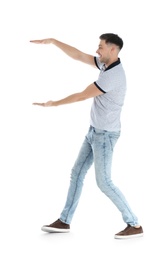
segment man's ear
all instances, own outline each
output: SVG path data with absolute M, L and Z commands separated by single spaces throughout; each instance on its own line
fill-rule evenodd
M 113 44 L 112 44 L 111 48 L 111 52 L 115 52 L 119 53 L 120 50 L 119 49 L 117 45 Z
M 113 52 L 115 49 L 115 45 L 114 44 L 110 44 L 109 49 L 110 47 L 110 52 Z

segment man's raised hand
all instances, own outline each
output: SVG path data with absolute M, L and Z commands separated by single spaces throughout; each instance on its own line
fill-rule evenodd
M 44 107 L 48 107 L 53 106 L 53 101 L 49 101 L 45 103 L 42 103 L 34 102 L 33 105 L 43 106 Z M 55 102 L 54 101 L 54 103 L 55 103 Z
M 34 40 L 30 40 L 31 43 L 40 44 L 51 44 L 52 42 L 52 38 L 46 38 L 48 39 Z

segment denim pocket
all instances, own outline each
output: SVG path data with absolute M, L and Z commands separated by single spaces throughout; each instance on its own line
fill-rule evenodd
M 108 131 L 104 130 L 98 129 L 97 128 L 93 128 L 93 132 L 96 134 L 101 134 L 99 135 L 104 134 Z

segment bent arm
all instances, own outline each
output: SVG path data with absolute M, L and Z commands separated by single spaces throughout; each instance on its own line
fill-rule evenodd
M 53 38 L 49 38 L 47 39 L 37 40 L 33 40 L 29 41 L 32 43 L 41 44 L 53 44 L 60 49 L 66 54 L 70 57 L 74 59 L 82 62 L 93 66 L 96 67 L 94 60 L 94 56 L 87 54 L 79 50 L 74 47 L 62 42 L 57 40 Z
M 93 82 L 92 84 L 87 87 L 84 91 L 77 93 L 71 95 L 66 97 L 66 98 L 56 101 L 49 101 L 45 103 L 33 103 L 33 105 L 38 105 L 47 107 L 50 106 L 57 106 L 61 105 L 68 104 L 76 102 L 85 100 L 102 94 L 104 93 L 98 89 Z

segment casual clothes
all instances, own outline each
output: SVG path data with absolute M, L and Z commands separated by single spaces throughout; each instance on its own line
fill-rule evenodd
M 94 165 L 97 185 L 100 189 L 115 205 L 121 213 L 124 221 L 127 225 L 134 226 L 138 225 L 138 219 L 132 211 L 121 191 L 114 185 L 111 179 L 111 166 L 114 147 L 120 135 L 121 126 L 120 123 L 120 117 L 122 106 L 123 106 L 126 89 L 126 80 L 124 71 L 120 61 L 120 59 L 112 64 L 107 68 L 99 62 L 99 59 L 95 57 L 96 66 L 100 69 L 100 74 L 98 80 L 93 83 L 105 94 L 94 97 L 94 98 L 91 110 L 91 125 L 80 150 L 78 157 L 72 169 L 70 184 L 66 203 L 62 212 L 61 211 L 60 219 L 63 223 L 70 224 L 79 201 L 83 186 L 83 182 L 87 172 L 94 162 Z
M 100 69 L 100 73 L 97 81 L 93 83 L 105 94 L 94 97 L 92 106 L 91 111 L 91 115 L 90 124 L 94 127 L 104 130 L 111 131 L 120 131 L 121 127 L 120 116 L 126 92 L 126 79 L 124 70 L 120 61 L 120 59 L 109 66 L 110 67 L 105 68 L 104 64 L 100 63 L 98 58 L 95 57 L 96 66 Z

